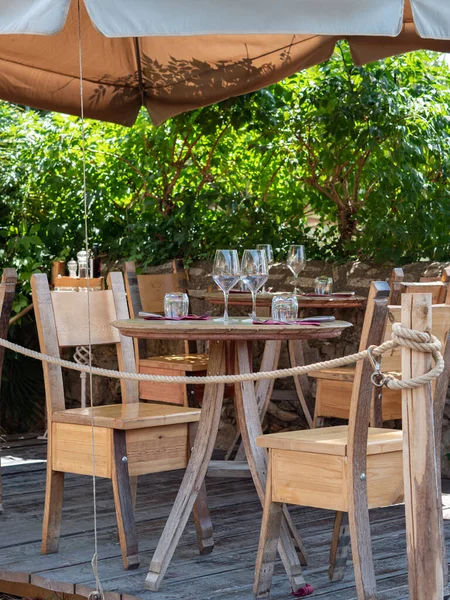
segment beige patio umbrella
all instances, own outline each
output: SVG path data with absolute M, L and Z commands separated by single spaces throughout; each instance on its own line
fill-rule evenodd
M 82 46 L 85 116 L 130 125 L 135 121 L 140 105 L 146 106 L 155 124 L 182 112 L 265 87 L 295 72 L 326 60 L 331 54 L 338 39 L 345 38 L 349 41 L 355 63 L 361 64 L 402 52 L 418 49 L 450 51 L 450 3 L 439 0 L 412 0 L 404 6 L 402 0 L 207 0 L 80 0 L 80 25 Z M 0 4 L 0 39 L 0 98 L 30 106 L 78 115 L 80 110 L 78 32 L 78 0 L 3 0 Z

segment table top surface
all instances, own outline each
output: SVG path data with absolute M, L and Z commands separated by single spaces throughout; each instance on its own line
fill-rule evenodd
M 362 307 L 366 301 L 365 297 L 353 295 L 346 296 L 336 295 L 310 296 L 302 294 L 296 294 L 299 307 L 304 308 L 347 308 Z M 235 292 L 231 291 L 229 295 L 229 305 L 234 306 L 244 306 L 252 304 L 252 297 L 250 293 L 246 292 Z M 272 299 L 278 295 L 285 292 L 257 292 L 257 306 L 271 306 Z M 198 297 L 206 300 L 212 304 L 218 304 L 222 305 L 224 302 L 223 292 L 219 291 L 202 293 Z
M 129 337 L 149 339 L 215 340 L 272 340 L 295 339 L 327 339 L 339 336 L 344 329 L 353 326 L 350 322 L 338 320 L 323 323 L 319 326 L 303 325 L 275 325 L 255 324 L 247 317 L 231 317 L 226 325 L 222 319 L 213 318 L 209 320 L 197 321 L 180 321 L 133 319 L 116 321 L 111 324 L 118 328 L 121 334 Z

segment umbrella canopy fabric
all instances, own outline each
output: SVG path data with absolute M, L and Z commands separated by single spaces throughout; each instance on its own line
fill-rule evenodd
M 177 114 L 265 87 L 295 72 L 326 60 L 331 55 L 337 40 L 348 39 L 356 65 L 404 52 L 419 49 L 450 51 L 450 4 L 441 0 L 412 0 L 404 5 L 402 0 L 247 0 L 126 0 L 80 0 L 80 18 L 85 116 L 130 125 L 136 120 L 140 106 L 146 106 L 155 125 Z M 79 109 L 78 0 L 2 0 L 0 7 L 0 98 L 30 106 L 78 115 Z

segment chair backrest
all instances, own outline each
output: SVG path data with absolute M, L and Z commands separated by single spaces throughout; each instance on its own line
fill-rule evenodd
M 402 268 L 394 268 L 388 281 L 390 286 L 390 290 L 389 303 L 392 304 L 396 304 L 398 303 L 401 291 L 400 290 L 398 284 L 404 280 L 404 272 Z
M 421 282 L 427 282 L 440 281 L 444 283 L 446 283 L 450 282 L 450 267 L 445 267 L 442 272 L 440 278 L 439 276 L 435 277 L 422 276 L 419 280 Z
M 120 335 L 117 329 L 111 325 L 111 321 L 129 318 L 126 296 L 122 274 L 117 272 L 110 274 L 110 290 L 91 292 L 66 292 L 50 291 L 46 274 L 36 274 L 31 277 L 33 300 L 41 352 L 56 357 L 60 357 L 60 348 L 83 345 L 116 344 L 119 369 L 128 372 L 137 372 L 132 339 Z M 61 367 L 44 362 L 43 366 L 47 401 L 47 413 L 50 419 L 52 412 L 65 410 L 64 391 Z M 121 380 L 122 402 L 130 403 L 138 401 L 138 383 L 130 380 Z
M 4 339 L 7 337 L 10 318 L 17 280 L 17 273 L 15 268 L 6 268 L 3 272 L 0 287 L 0 337 Z M 5 350 L 4 346 L 0 346 L 0 382 L 2 372 Z
M 129 301 L 129 310 L 132 318 L 137 318 L 140 311 L 159 313 L 164 313 L 164 297 L 166 293 L 175 292 L 186 292 L 186 273 L 181 261 L 177 260 L 173 264 L 175 272 L 163 274 L 149 274 L 137 275 L 136 270 L 135 261 L 126 261 L 124 270 L 125 278 L 125 284 Z
M 432 296 L 432 304 L 441 304 L 447 302 L 447 298 L 449 289 L 449 285 L 441 281 L 421 281 L 417 282 L 402 282 L 398 284 L 400 294 L 405 293 L 430 293 Z M 400 299 L 398 296 L 396 302 L 392 302 L 392 304 L 400 304 Z
M 359 350 L 365 350 L 368 346 L 368 337 L 370 334 L 372 323 L 375 300 L 382 302 L 387 306 L 391 291 L 389 283 L 385 281 L 374 281 L 370 285 L 363 325 L 359 346 Z M 380 333 L 380 341 L 381 341 L 384 328 L 384 322 L 383 325 L 383 329 Z

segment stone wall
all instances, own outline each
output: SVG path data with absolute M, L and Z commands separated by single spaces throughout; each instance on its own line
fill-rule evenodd
M 319 261 L 309 261 L 299 280 L 300 287 L 306 291 L 312 291 L 316 276 L 325 275 L 333 277 L 335 291 L 353 291 L 358 295 L 366 296 L 371 281 L 388 279 L 392 271 L 393 265 L 375 266 L 361 262 L 351 262 L 343 264 L 332 264 Z M 364 314 L 360 309 L 340 309 L 333 312 L 336 318 L 351 321 L 354 327 L 345 330 L 340 338 L 327 341 L 311 341 L 305 351 L 306 362 L 325 360 L 355 352 L 358 347 Z M 269 409 L 263 425 L 265 431 L 280 431 L 288 429 L 304 428 L 306 423 L 297 400 L 293 392 L 293 383 L 291 379 L 278 379 L 275 384 L 276 393 Z M 212 264 L 209 260 L 191 264 L 189 271 L 189 289 L 192 313 L 201 314 L 212 307 L 201 297 L 205 292 L 217 289 L 210 276 Z M 226 450 L 235 433 L 235 417 L 232 399 L 226 399 L 224 406 L 219 437 L 217 447 Z M 431 276 L 438 275 L 447 264 L 419 262 L 403 266 L 406 281 L 417 281 L 422 275 Z M 120 399 L 119 385 L 102 378 L 95 378 L 94 396 L 98 404 Z M 280 291 L 292 289 L 292 275 L 284 264 L 277 264 L 271 270 L 267 287 L 273 287 L 273 291 Z M 450 451 L 450 397 L 445 410 L 442 446 L 442 470 L 444 475 L 450 478 L 450 467 L 447 455 Z M 154 355 L 183 351 L 178 343 L 149 342 L 149 354 Z M 67 380 L 69 392 L 75 406 L 79 397 L 79 376 L 71 372 Z M 113 349 L 101 351 L 95 350 L 95 364 L 114 366 Z M 171 272 L 171 263 L 157 267 L 149 268 L 145 272 L 154 273 Z M 259 363 L 263 348 L 259 343 L 254 350 L 255 368 Z M 302 317 L 314 314 L 330 314 L 329 310 L 302 310 Z M 286 348 L 283 348 L 280 363 L 280 368 L 289 366 Z M 230 314 L 243 315 L 246 311 L 230 306 Z M 221 315 L 221 307 L 213 307 L 213 314 Z

